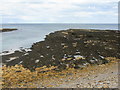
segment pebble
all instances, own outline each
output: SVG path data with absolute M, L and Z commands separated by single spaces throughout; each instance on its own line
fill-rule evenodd
M 39 61 L 40 60 L 35 60 L 35 63 L 38 63 Z
M 51 46 L 46 46 L 47 49 L 51 48 L 49 47 Z
M 44 57 L 42 54 L 40 57 Z

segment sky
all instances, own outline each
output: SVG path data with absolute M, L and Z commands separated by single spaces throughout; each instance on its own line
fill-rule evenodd
M 118 21 L 118 1 L 120 0 L 0 0 L 0 15 L 1 23 L 117 23 Z

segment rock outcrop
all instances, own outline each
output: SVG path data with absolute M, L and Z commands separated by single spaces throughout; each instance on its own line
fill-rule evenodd
M 112 30 L 94 30 L 76 29 L 71 29 L 67 30 L 57 31 L 48 35 L 46 35 L 46 37 L 44 41 L 34 43 L 30 49 L 32 50 L 27 52 L 23 50 L 22 52 L 16 51 L 15 53 L 7 55 L 2 56 L 3 60 L 3 64 L 4 63 L 9 66 L 12 65 L 21 64 L 26 68 L 30 69 L 31 70 L 35 70 L 35 68 L 45 66 L 49 67 L 53 66 L 57 66 L 58 68 L 55 70 L 62 70 L 70 67 L 73 68 L 82 68 L 87 66 L 91 64 L 93 65 L 96 64 L 104 64 L 108 62 L 110 62 L 104 58 L 109 57 L 114 57 L 119 58 L 120 56 L 120 54 L 118 50 L 120 49 L 118 40 L 119 38 L 120 31 Z M 10 60 L 11 57 L 17 57 L 13 60 Z
M 16 28 L 2 28 L 1 30 L 0 28 L 0 32 L 7 32 L 17 30 Z

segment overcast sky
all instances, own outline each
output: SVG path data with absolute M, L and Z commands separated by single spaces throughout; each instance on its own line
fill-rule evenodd
M 2 18 L 2 23 L 117 23 L 118 21 L 118 1 L 120 0 L 0 0 L 0 11 Z

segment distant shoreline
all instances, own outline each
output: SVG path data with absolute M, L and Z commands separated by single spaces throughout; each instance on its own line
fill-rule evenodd
M 0 28 L 0 32 L 5 32 L 17 30 L 19 29 L 13 28 Z

